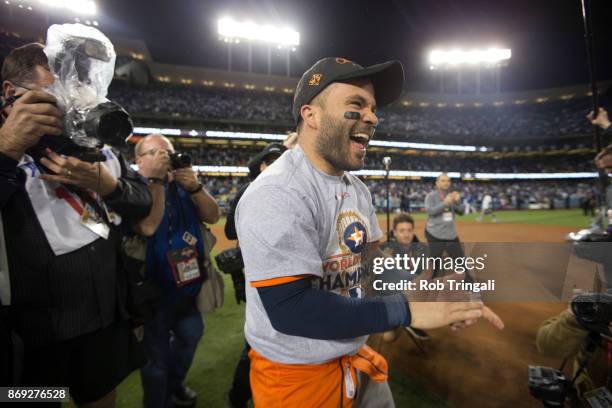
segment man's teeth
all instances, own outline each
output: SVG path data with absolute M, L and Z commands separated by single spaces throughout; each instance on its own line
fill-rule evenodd
M 365 145 L 366 144 L 369 142 L 369 135 L 362 133 L 357 133 L 353 135 L 352 134 L 351 139 L 357 142 Z

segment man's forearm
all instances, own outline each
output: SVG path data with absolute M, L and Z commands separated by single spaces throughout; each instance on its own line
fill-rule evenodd
M 148 216 L 150 212 L 152 202 L 151 195 L 147 186 L 138 174 L 134 171 L 120 154 L 116 153 L 121 169 L 121 176 L 117 181 L 115 189 L 109 194 L 103 197 L 104 202 L 123 217 L 133 221 L 138 221 Z
M 202 188 L 198 193 L 191 194 L 191 198 L 197 209 L 200 220 L 205 222 L 209 224 L 213 224 L 217 222 L 220 218 L 220 214 L 219 207 L 216 201 L 206 190 Z
M 258 288 L 257 290 L 272 325 L 278 331 L 290 335 L 326 340 L 353 338 L 379 332 L 383 332 L 396 327 L 410 325 L 411 317 L 406 298 L 401 294 L 383 297 L 369 298 L 351 298 L 313 288 L 308 278 L 294 282 L 277 286 Z
M 164 215 L 165 207 L 165 190 L 163 185 L 159 184 L 149 184 L 148 188 L 151 194 L 152 202 L 151 210 L 148 216 L 143 219 L 135 225 L 134 230 L 140 235 L 148 237 L 153 235 L 161 222 Z
M 117 186 L 113 192 L 103 198 L 105 203 L 122 216 L 131 220 L 139 220 L 144 218 L 150 213 L 151 205 L 151 195 L 146 185 L 142 182 L 123 177 L 118 179 Z

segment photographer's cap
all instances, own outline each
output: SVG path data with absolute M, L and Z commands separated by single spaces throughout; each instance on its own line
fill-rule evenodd
M 344 58 L 334 57 L 328 57 L 318 61 L 304 73 L 297 85 L 294 97 L 292 113 L 296 124 L 301 120 L 300 113 L 301 107 L 308 104 L 316 96 L 331 83 L 360 78 L 368 78 L 372 82 L 375 92 L 375 97 L 378 106 L 384 106 L 396 100 L 402 92 L 404 80 L 404 73 L 402 65 L 399 61 L 389 61 L 368 67 L 364 67 Z
M 286 146 L 280 143 L 270 143 L 260 152 L 254 156 L 250 159 L 247 165 L 249 169 L 249 173 L 251 178 L 256 178 L 260 173 L 260 166 L 262 162 L 266 159 L 271 156 L 276 156 L 276 158 L 280 157 L 283 152 L 287 150 Z

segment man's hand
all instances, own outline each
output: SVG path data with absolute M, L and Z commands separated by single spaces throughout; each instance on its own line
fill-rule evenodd
M 449 206 L 453 204 L 454 200 L 454 197 L 452 193 L 451 193 L 447 195 L 443 201 L 443 203 L 446 205 L 444 206 Z
M 500 317 L 485 305 L 470 292 L 457 290 L 450 290 L 448 279 L 459 280 L 465 279 L 465 274 L 456 274 L 437 279 L 432 279 L 433 271 L 429 270 L 423 272 L 419 280 L 444 282 L 444 289 L 438 290 L 409 291 L 404 293 L 408 300 L 412 318 L 411 326 L 420 329 L 431 329 L 450 325 L 454 331 L 475 324 L 480 318 L 484 318 L 500 330 L 504 328 L 504 324 Z M 420 287 L 418 280 L 416 284 Z
M 607 146 L 607 147 L 603 149 L 600 153 L 598 153 L 594 161 L 597 167 L 603 169 L 612 167 L 612 146 Z
M 593 125 L 599 126 L 603 129 L 606 130 L 611 124 L 606 110 L 600 107 L 598 111 L 598 113 L 596 117 L 594 117 L 594 113 L 592 110 L 587 116 L 587 117 Z
M 25 152 L 28 148 L 37 144 L 40 138 L 44 135 L 61 135 L 63 131 L 63 127 L 61 119 L 64 114 L 54 105 L 56 101 L 55 97 L 43 91 L 35 90 L 30 90 L 18 99 L 13 106 L 4 124 L 0 129 L 0 152 L 16 160 L 20 160 Z
M 142 175 L 148 178 L 158 178 L 163 180 L 167 179 L 170 168 L 170 159 L 167 151 L 163 149 L 159 149 L 153 154 L 153 158 L 151 162 L 151 166 L 144 171 L 140 171 Z
M 450 325 L 455 330 L 475 324 L 479 318 L 484 318 L 500 330 L 504 328 L 504 322 L 492 310 L 487 307 L 480 301 L 473 301 L 469 302 L 409 302 L 412 319 L 411 326 L 422 330 L 433 329 Z
M 187 167 L 189 168 L 184 168 L 178 169 L 173 172 L 174 179 L 187 191 L 191 191 L 197 188 L 199 184 L 196 174 L 191 167 Z
M 53 181 L 64 184 L 71 185 L 96 192 L 103 197 L 113 192 L 117 186 L 117 180 L 106 167 L 101 165 L 101 163 L 91 163 L 82 161 L 74 157 L 63 157 L 48 150 L 48 158 L 42 158 L 41 163 L 56 175 L 44 174 L 40 178 L 49 181 Z

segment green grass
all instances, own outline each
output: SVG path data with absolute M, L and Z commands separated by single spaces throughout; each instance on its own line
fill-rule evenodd
M 447 402 L 440 397 L 430 393 L 426 390 L 424 386 L 420 384 L 419 380 L 400 374 L 391 367 L 389 375 L 389 384 L 392 391 L 396 407 L 435 408 L 444 408 L 449 406 Z
M 591 225 L 593 217 L 582 215 L 582 211 L 578 209 L 572 209 L 568 210 L 562 209 L 556 210 L 546 210 L 496 211 L 497 223 L 531 224 L 585 228 Z M 471 215 L 457 217 L 457 221 L 476 221 L 478 214 L 469 214 Z M 426 213 L 419 212 L 412 214 L 415 219 L 425 221 L 427 217 Z M 378 214 L 379 221 L 386 222 L 386 214 Z M 490 222 L 490 216 L 487 216 L 485 221 Z M 391 223 L 394 215 L 395 214 L 391 214 Z

